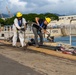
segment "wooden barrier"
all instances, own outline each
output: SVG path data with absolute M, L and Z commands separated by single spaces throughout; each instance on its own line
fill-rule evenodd
M 28 49 L 35 51 L 36 51 L 47 54 L 55 56 L 64 58 L 72 60 L 76 60 L 76 56 L 71 55 L 67 54 L 65 54 L 51 50 L 41 48 L 37 48 L 33 46 L 29 46 Z

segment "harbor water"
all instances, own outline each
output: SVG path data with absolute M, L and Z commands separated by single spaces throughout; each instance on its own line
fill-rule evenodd
M 70 37 L 69 36 L 65 36 L 63 37 L 55 37 L 54 40 L 56 42 L 60 42 L 68 44 L 70 44 Z M 72 36 L 72 46 L 76 46 L 76 36 Z
M 69 36 L 65 36 L 63 37 L 54 37 L 54 42 L 59 42 L 63 43 L 68 44 L 70 45 L 70 37 Z M 71 38 L 72 38 L 71 42 L 73 42 L 71 44 L 72 46 L 76 46 L 76 36 L 72 36 Z M 44 38 L 44 42 L 48 42 L 47 38 Z M 27 40 L 30 40 L 32 38 L 27 38 Z M 37 39 L 40 41 L 40 38 Z

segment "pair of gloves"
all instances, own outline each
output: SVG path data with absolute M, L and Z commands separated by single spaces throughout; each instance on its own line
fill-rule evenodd
M 22 31 L 25 31 L 25 28 L 21 28 Z
M 17 27 L 17 30 L 21 31 L 25 31 L 25 28 L 18 29 Z

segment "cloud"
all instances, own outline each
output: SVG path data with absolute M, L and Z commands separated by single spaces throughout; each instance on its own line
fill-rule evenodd
M 21 2 L 18 0 L 13 0 L 12 1 L 10 0 L 5 1 L 7 0 L 1 0 L 3 1 L 0 0 L 0 3 L 2 5 L 0 5 L 2 9 L 0 9 L 0 11 L 2 11 L 4 13 L 8 13 L 7 9 L 5 8 L 8 7 L 8 10 L 12 13 L 14 13 L 19 11 L 24 12 L 25 11 L 25 7 L 27 3 L 28 2 Z
M 76 12 L 75 8 L 76 10 L 76 3 L 75 5 L 76 1 L 76 0 L 0 0 L 0 7 L 3 9 L 0 9 L 1 12 L 6 13 L 7 13 L 6 6 L 8 6 L 8 7 L 11 12 L 12 13 L 16 13 L 17 11 L 21 11 L 23 13 L 44 13 L 48 12 L 53 13 L 64 14 L 68 14 L 66 15 L 71 14 L 75 14 Z
M 18 0 L 11 0 L 13 1 L 10 0 L 9 1 L 11 5 L 10 6 L 12 7 L 10 7 L 14 13 L 15 12 L 20 11 L 24 12 L 26 7 L 25 7 L 27 3 L 28 2 L 21 2 Z M 14 10 L 15 11 L 13 11 L 13 10 Z

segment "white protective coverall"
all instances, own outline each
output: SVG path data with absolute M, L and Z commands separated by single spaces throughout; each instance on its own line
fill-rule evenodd
M 25 27 L 26 23 L 26 21 L 23 17 L 22 20 L 22 26 L 20 27 L 18 23 L 18 19 L 16 18 L 14 19 L 13 30 L 13 35 L 14 33 L 13 40 L 13 46 L 16 46 L 17 38 L 18 37 L 19 37 L 21 45 L 23 48 L 25 46 L 24 39 L 24 31 L 21 31 L 20 29 Z M 20 30 L 17 30 L 18 29 Z

